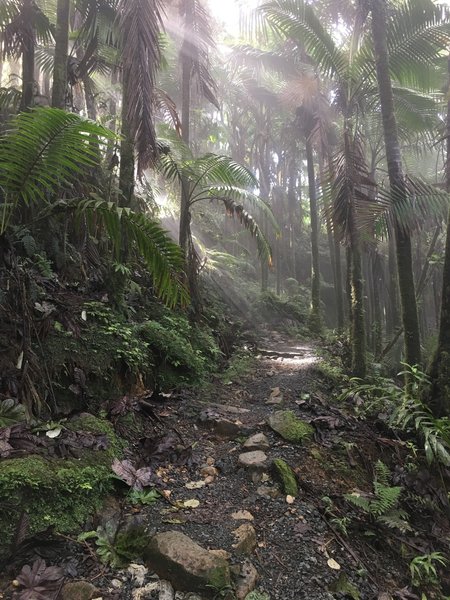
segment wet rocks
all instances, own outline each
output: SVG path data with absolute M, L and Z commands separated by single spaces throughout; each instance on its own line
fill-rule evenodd
M 244 427 L 241 421 L 237 419 L 234 421 L 221 414 L 216 409 L 208 408 L 201 412 L 199 420 L 201 424 L 216 434 L 221 437 L 232 439 L 241 435 L 242 435 Z
M 312 426 L 306 422 L 298 418 L 293 411 L 277 411 L 269 417 L 268 422 L 269 426 L 283 438 L 288 441 L 294 443 L 301 443 L 312 436 L 314 430 Z
M 265 434 L 261 433 L 257 433 L 248 438 L 243 444 L 243 448 L 247 451 L 253 451 L 260 450 L 262 451 L 270 449 L 270 444 L 268 439 Z
M 246 452 L 239 455 L 238 462 L 240 466 L 253 470 L 262 470 L 266 467 L 267 455 L 263 452 L 259 450 L 255 450 L 257 451 Z
M 257 544 L 256 532 L 254 527 L 249 523 L 245 523 L 232 532 L 236 538 L 236 542 L 233 546 L 237 554 L 247 555 L 251 555 L 256 548 Z
M 177 590 L 198 591 L 210 595 L 213 589 L 222 589 L 230 584 L 230 573 L 227 561 L 214 555 L 199 545 L 187 536 L 177 531 L 169 531 L 155 535 L 150 541 L 146 557 L 147 564 L 161 577 L 170 581 Z
M 92 584 L 86 581 L 79 581 L 75 582 L 71 582 L 64 585 L 61 591 L 62 600 L 91 600 L 99 595 L 98 589 Z
M 249 560 L 245 560 L 236 579 L 236 596 L 237 600 L 244 600 L 248 595 L 251 592 L 255 589 L 259 576 L 257 571 L 253 564 Z
M 282 459 L 275 459 L 273 463 L 273 468 L 275 476 L 280 482 L 282 486 L 284 493 L 291 496 L 296 497 L 298 494 L 298 486 L 295 474 L 289 465 Z

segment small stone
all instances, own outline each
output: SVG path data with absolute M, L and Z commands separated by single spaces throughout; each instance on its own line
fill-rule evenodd
M 210 466 L 214 465 L 215 460 L 214 459 L 213 457 L 207 457 L 206 462 L 207 465 Z
M 209 476 L 213 477 L 217 477 L 219 473 L 218 469 L 216 467 L 207 465 L 207 466 L 202 467 L 200 472 L 203 477 L 209 477 Z
M 287 441 L 295 443 L 301 443 L 312 436 L 314 432 L 314 428 L 306 422 L 298 418 L 293 411 L 277 411 L 269 417 L 268 422 L 271 428 Z
M 258 578 L 258 572 L 254 566 L 249 560 L 245 560 L 242 566 L 236 582 L 236 596 L 237 600 L 244 600 L 250 592 L 251 592 L 255 589 Z
M 113 579 L 112 581 L 111 579 L 111 586 L 115 589 L 119 589 L 123 586 L 123 582 L 121 580 L 117 579 Z
M 282 494 L 281 493 L 277 488 L 273 487 L 265 486 L 264 485 L 258 487 L 256 492 L 259 496 L 270 499 L 275 499 L 279 498 Z
M 266 404 L 270 405 L 274 405 L 281 404 L 283 400 L 283 395 L 279 387 L 275 387 L 277 388 L 272 388 L 272 390 L 269 398 L 266 402 Z
M 245 510 L 241 510 L 235 512 L 231 514 L 232 519 L 237 520 L 244 520 L 253 521 L 254 517 L 249 511 Z
M 290 466 L 282 459 L 275 459 L 273 463 L 273 467 L 276 477 L 280 482 L 283 488 L 284 494 L 295 497 L 298 495 L 298 486 L 296 478 L 294 473 Z
M 75 582 L 70 582 L 64 585 L 61 591 L 61 596 L 62 600 L 91 600 L 99 595 L 99 590 L 92 584 L 88 582 L 84 581 L 79 581 Z
M 246 452 L 239 455 L 238 461 L 240 465 L 247 468 L 256 469 L 264 469 L 266 465 L 267 455 L 263 452 L 258 450 L 256 451 Z
M 174 590 L 170 582 L 163 580 L 162 579 L 159 583 L 159 600 L 174 600 Z
M 254 450 L 266 450 L 270 448 L 270 444 L 268 439 L 264 433 L 260 433 L 253 435 L 247 439 L 243 445 L 244 448 L 249 451 Z
M 238 554 L 249 555 L 253 553 L 257 546 L 256 532 L 253 526 L 249 523 L 243 523 L 240 527 L 233 531 L 233 533 L 236 539 L 236 543 L 233 546 Z
M 169 580 L 176 589 L 180 590 L 201 592 L 206 594 L 213 595 L 212 590 L 226 588 L 230 583 L 230 573 L 227 561 L 215 556 L 182 533 L 177 531 L 168 531 L 154 535 L 151 539 L 146 554 L 146 560 L 149 566 L 161 577 Z
M 216 477 L 211 476 L 207 476 L 204 480 L 205 484 L 208 485 L 214 482 L 215 478 Z
M 219 436 L 227 438 L 235 438 L 242 434 L 243 430 L 243 424 L 240 422 L 231 420 L 218 414 L 212 409 L 205 409 L 200 415 L 200 422 L 206 427 L 211 430 Z
M 159 581 L 155 581 L 147 584 L 143 587 L 133 590 L 132 595 L 132 600 L 152 600 L 154 597 L 154 592 L 159 589 Z
M 148 574 L 148 569 L 143 565 L 137 564 L 132 562 L 128 567 L 127 571 L 131 577 L 133 584 L 137 587 L 142 587 L 144 583 L 146 575 Z

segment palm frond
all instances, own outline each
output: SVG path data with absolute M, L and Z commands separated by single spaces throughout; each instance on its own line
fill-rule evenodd
M 180 13 L 184 18 L 185 25 L 184 38 L 181 54 L 190 58 L 191 64 L 191 75 L 192 79 L 196 84 L 200 95 L 220 110 L 220 106 L 217 97 L 217 87 L 211 72 L 209 56 L 209 50 L 215 46 L 211 25 L 211 18 L 204 4 L 204 0 L 186 0 L 180 4 Z
M 259 7 L 266 17 L 271 27 L 279 34 L 289 39 L 295 44 L 305 50 L 313 58 L 325 77 L 336 78 L 340 80 L 344 77 L 348 66 L 347 58 L 344 53 L 336 44 L 332 37 L 323 26 L 312 6 L 303 0 L 272 0 Z
M 406 189 L 406 197 L 395 190 L 380 188 L 379 195 L 383 202 L 389 207 L 390 217 L 405 231 L 409 233 L 418 229 L 431 219 L 445 219 L 449 209 L 450 201 L 450 194 L 443 190 L 439 189 L 435 186 L 416 177 L 409 175 L 405 177 Z
M 270 245 L 259 226 L 253 217 L 246 211 L 242 205 L 237 203 L 231 198 L 222 197 L 218 199 L 224 203 L 227 213 L 231 216 L 235 216 L 247 231 L 249 231 L 256 241 L 258 250 L 259 257 L 270 265 L 272 265 L 272 251 Z
M 157 146 L 153 115 L 153 103 L 156 75 L 161 59 L 160 34 L 162 27 L 162 0 L 120 0 L 119 7 L 119 26 L 122 37 L 122 51 L 123 83 L 127 93 L 127 118 L 135 144 L 137 156 L 138 172 L 140 173 L 156 160 L 157 152 Z
M 183 282 L 184 257 L 180 248 L 158 222 L 141 213 L 135 212 L 128 208 L 119 207 L 114 203 L 105 201 L 101 199 L 92 198 L 81 201 L 76 204 L 76 212 L 78 216 L 87 217 L 91 219 L 95 216 L 95 223 L 98 227 L 99 219 L 104 225 L 113 244 L 116 255 L 119 257 L 122 243 L 122 232 L 125 232 L 129 244 L 135 244 L 137 252 L 144 261 L 152 277 L 156 293 L 168 305 L 173 307 L 179 304 L 184 305 L 188 302 L 188 293 Z

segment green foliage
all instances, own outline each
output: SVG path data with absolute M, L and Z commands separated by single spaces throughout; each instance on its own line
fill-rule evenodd
M 392 528 L 396 528 L 403 532 L 410 531 L 411 528 L 407 521 L 408 516 L 406 512 L 398 507 L 403 488 L 398 486 L 390 486 L 390 472 L 386 465 L 378 460 L 375 466 L 375 478 L 373 484 L 373 495 L 368 497 L 358 492 L 344 495 L 345 499 L 354 506 L 360 509 L 369 516 L 378 522 Z
M 98 228 L 99 222 L 103 223 L 113 244 L 116 259 L 119 260 L 125 237 L 128 244 L 135 244 L 140 256 L 144 261 L 152 277 L 156 293 L 163 299 L 166 304 L 173 307 L 179 304 L 186 304 L 188 299 L 188 293 L 182 281 L 182 275 L 184 263 L 183 254 L 180 248 L 158 222 L 141 213 L 134 212 L 129 208 L 118 206 L 114 203 L 95 198 L 75 202 L 74 206 L 78 219 L 88 217 L 94 232 Z M 121 265 L 119 269 L 123 272 L 125 266 Z M 59 203 L 63 206 L 68 205 Z
M 310 310 L 308 304 L 308 293 L 304 295 L 291 296 L 287 298 L 281 297 L 272 292 L 268 291 L 261 294 L 253 306 L 254 316 L 257 321 L 263 321 L 271 323 L 278 323 L 284 320 L 292 321 L 298 324 L 303 325 L 307 323 L 308 317 Z
M 226 383 L 232 383 L 240 381 L 243 378 L 249 375 L 253 370 L 256 360 L 255 356 L 249 351 L 242 348 L 233 353 L 224 372 L 220 375 L 220 379 Z
M 431 553 L 414 557 L 411 561 L 409 567 L 413 586 L 418 587 L 426 585 L 435 585 L 439 584 L 438 569 L 437 571 L 438 566 L 447 567 L 448 561 L 441 552 L 433 552 Z
M 160 494 L 154 489 L 146 490 L 138 490 L 132 489 L 128 495 L 128 499 L 132 504 L 145 506 L 154 504 L 160 498 Z
M 429 464 L 434 462 L 450 467 L 450 421 L 449 417 L 436 418 L 429 407 L 420 399 L 429 383 L 428 376 L 419 368 L 406 365 L 404 370 L 398 376 L 406 376 L 409 382 L 408 391 L 390 379 L 379 377 L 367 383 L 357 379 L 350 380 L 350 386 L 344 390 L 339 398 L 343 400 L 357 397 L 361 400 L 359 410 L 364 414 L 376 414 L 382 412 L 386 414 L 389 422 L 392 427 L 415 433 L 422 441 L 426 459 Z
M 9 426 L 19 422 L 24 421 L 26 417 L 26 413 L 25 409 L 23 405 L 19 404 L 13 399 L 8 398 L 0 402 L 0 428 Z
M 102 456 L 103 452 L 95 452 L 95 458 L 91 461 L 87 458 L 79 460 L 45 459 L 43 457 L 31 455 L 26 457 L 3 460 L 0 464 L 0 522 L 2 533 L 0 553 L 4 551 L 12 539 L 19 516 L 18 507 L 28 515 L 29 523 L 28 533 L 35 533 L 53 525 L 58 532 L 69 533 L 80 527 L 96 510 L 100 509 L 103 497 L 112 489 L 110 467 Z
M 99 163 L 99 146 L 102 141 L 114 137 L 111 131 L 81 118 L 75 114 L 52 108 L 38 108 L 28 112 L 21 113 L 13 120 L 8 131 L 0 139 L 0 188 L 5 192 L 0 228 L 0 233 L 4 233 L 12 217 L 20 204 L 27 206 L 40 202 L 47 203 L 50 198 L 64 184 L 75 181 L 83 172 Z
M 121 568 L 126 566 L 132 561 L 142 558 L 148 545 L 149 539 L 148 535 L 143 527 L 139 525 L 132 525 L 128 527 L 120 528 L 120 524 L 109 520 L 104 526 L 100 526 L 94 531 L 90 531 L 80 534 L 77 539 L 81 542 L 85 542 L 91 540 L 95 540 L 96 547 L 96 551 L 102 563 L 113 568 Z

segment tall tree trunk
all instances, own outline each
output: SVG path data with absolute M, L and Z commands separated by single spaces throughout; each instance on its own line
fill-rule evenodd
M 24 0 L 22 14 L 26 27 L 26 32 L 23 37 L 22 54 L 22 96 L 20 108 L 22 111 L 28 109 L 33 105 L 34 89 L 35 54 L 36 36 L 34 21 L 35 20 L 33 3 L 29 0 Z
M 131 76 L 127 68 L 123 74 L 122 110 L 121 115 L 122 126 L 121 129 L 120 164 L 119 185 L 120 194 L 119 203 L 121 206 L 128 207 L 131 205 L 134 192 L 135 174 L 134 135 L 130 125 L 128 116 L 129 112 L 129 101 L 131 81 Z
M 2 86 L 3 72 L 4 63 L 3 54 L 3 47 L 2 34 L 0 31 L 0 87 Z
M 57 0 L 55 44 L 55 49 L 53 75 L 52 107 L 64 109 L 66 105 L 67 79 L 67 68 L 68 52 L 69 32 L 70 0 Z
M 431 398 L 432 407 L 438 416 L 450 416 L 450 210 L 448 216 L 446 245 L 444 262 L 441 307 L 438 343 L 435 355 L 431 366 L 430 373 L 432 383 Z M 447 112 L 446 161 L 445 169 L 446 177 L 446 186 L 447 192 L 450 192 L 450 101 L 448 99 Z M 450 55 L 448 58 L 448 85 L 450 90 Z
M 386 37 L 387 18 L 385 0 L 372 0 L 372 29 L 376 63 L 377 77 L 381 105 L 386 155 L 393 206 L 397 203 L 396 198 L 402 200 L 406 198 L 407 192 L 403 176 L 401 154 L 394 108 L 389 66 L 389 60 Z M 408 364 L 413 365 L 420 364 L 421 360 L 420 337 L 417 306 L 413 273 L 411 239 L 409 233 L 396 221 L 395 229 L 399 284 L 402 309 L 402 317 L 405 334 L 405 359 Z
M 307 163 L 310 206 L 311 234 L 311 310 L 309 322 L 310 330 L 314 333 L 320 333 L 322 327 L 321 318 L 320 295 L 320 268 L 319 245 L 319 227 L 315 173 L 313 149 L 310 139 L 306 138 L 305 146 Z
M 186 263 L 187 278 L 193 312 L 195 319 L 201 312 L 201 301 L 199 287 L 197 256 L 192 238 L 191 226 L 190 181 L 183 177 L 181 184 L 180 220 L 179 227 L 179 243 L 184 252 Z M 193 29 L 195 5 L 194 0 L 185 0 L 185 20 L 184 25 L 185 31 L 181 54 L 182 84 L 182 139 L 188 147 L 191 143 L 191 85 L 194 50 L 190 35 Z

